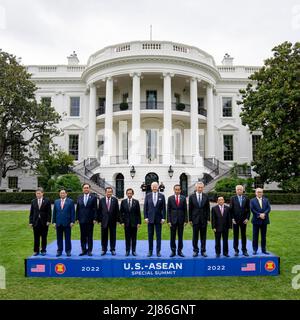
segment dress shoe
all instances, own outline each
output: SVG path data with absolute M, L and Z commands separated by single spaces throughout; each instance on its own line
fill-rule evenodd
M 174 251 L 172 251 L 170 255 L 170 257 L 174 257 L 176 255 Z
M 46 254 L 46 251 L 42 251 L 41 254 L 43 256 L 47 255 Z
M 198 256 L 198 252 L 194 252 L 193 255 L 193 257 L 197 257 Z
M 102 251 L 101 253 L 101 257 L 102 256 L 106 255 L 106 251 Z
M 151 257 L 152 255 L 152 251 L 149 251 L 147 255 L 147 257 Z
M 129 251 L 126 251 L 125 256 L 129 256 Z
M 249 255 L 247 251 L 244 251 L 243 254 L 244 256 L 248 257 Z
M 111 253 L 114 257 L 116 255 L 116 251 L 115 250 L 111 250 Z
M 134 256 L 138 256 L 137 255 L 135 251 L 132 251 L 132 255 Z
M 34 252 L 33 256 L 38 256 L 39 254 L 39 252 Z
M 71 256 L 71 252 L 67 252 L 66 254 L 68 258 L 69 257 Z
M 88 256 L 92 256 L 93 255 L 92 252 L 88 252 L 87 254 Z
M 257 255 L 257 251 L 253 251 L 253 255 Z
M 237 251 L 236 250 L 234 256 L 237 256 L 235 257 L 239 256 L 239 252 Z
M 204 251 L 201 255 L 204 257 L 207 257 L 207 255 Z
M 219 258 L 220 256 L 220 254 L 216 254 L 216 258 Z
M 87 255 L 86 254 L 86 252 L 82 252 L 78 255 L 81 256 Z
M 271 254 L 270 253 L 266 251 L 262 251 L 263 254 L 267 255 Z
M 229 257 L 230 257 L 229 254 L 225 254 L 222 256 Z
M 183 253 L 182 252 L 178 252 L 178 256 L 183 257 L 185 257 Z
M 62 255 L 62 253 L 61 252 L 57 252 L 56 257 L 58 257 Z
M 159 250 L 157 253 L 157 257 L 161 257 L 161 254 Z

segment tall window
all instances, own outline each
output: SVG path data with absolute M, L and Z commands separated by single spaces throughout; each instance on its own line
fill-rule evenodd
M 224 157 L 224 161 L 232 161 L 233 159 L 233 136 L 231 135 L 224 135 L 223 137 L 223 141 Z
M 18 177 L 8 177 L 8 188 L 11 189 L 18 189 Z
M 41 99 L 41 103 L 44 104 L 49 107 L 51 106 L 51 97 L 42 97 Z
M 222 111 L 223 117 L 232 117 L 232 98 L 230 97 L 223 97 L 222 100 Z
M 181 160 L 182 152 L 182 136 L 181 132 L 176 130 L 173 136 L 172 143 L 173 141 L 173 152 L 175 156 L 175 159 L 179 161 Z
M 157 91 L 155 90 L 147 90 L 146 93 L 146 108 L 149 109 L 157 109 Z
M 98 152 L 99 158 L 98 156 L 99 160 L 104 154 L 104 138 L 102 135 L 99 137 L 98 144 Z
M 151 160 L 151 161 L 157 158 L 158 137 L 158 131 L 155 129 L 150 129 L 146 130 L 146 155 L 147 159 Z
M 69 154 L 74 156 L 74 159 L 77 161 L 79 157 L 79 135 L 69 135 Z
M 205 156 L 205 136 L 204 134 L 200 134 L 199 137 L 199 152 L 200 156 L 204 158 Z
M 127 160 L 128 158 L 128 132 L 123 132 L 122 135 L 122 158 L 123 160 Z
M 180 94 L 176 93 L 174 94 L 175 100 L 176 105 L 180 103 L 181 103 L 181 98 Z
M 75 117 L 79 117 L 80 115 L 80 97 L 71 97 L 70 100 L 70 116 Z
M 128 103 L 128 97 L 129 97 L 128 93 L 123 93 L 122 98 L 122 102 L 124 103 Z
M 256 159 L 257 153 L 257 145 L 261 138 L 261 135 L 252 135 L 252 158 L 255 162 Z

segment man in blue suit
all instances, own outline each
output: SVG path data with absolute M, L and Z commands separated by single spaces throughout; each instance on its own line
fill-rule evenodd
M 256 197 L 250 200 L 250 209 L 253 215 L 252 219 L 253 229 L 253 254 L 256 255 L 258 248 L 259 230 L 261 233 L 261 245 L 262 253 L 269 254 L 266 250 L 266 240 L 267 226 L 270 222 L 269 218 L 269 214 L 271 210 L 270 204 L 268 199 L 263 196 L 263 189 L 257 188 L 255 193 Z
M 166 206 L 165 199 L 164 195 L 158 192 L 158 182 L 152 182 L 151 187 L 152 192 L 148 193 L 145 198 L 144 207 L 144 218 L 147 225 L 148 223 L 148 235 L 149 251 L 147 257 L 151 257 L 153 253 L 153 246 L 154 226 L 156 231 L 156 252 L 158 257 L 161 257 L 161 233 L 162 225 L 165 221 L 166 217 Z
M 65 248 L 66 254 L 69 258 L 71 255 L 71 229 L 75 222 L 75 208 L 73 200 L 67 197 L 67 193 L 65 189 L 61 189 L 59 195 L 60 195 L 60 199 L 55 200 L 54 204 L 53 213 L 53 218 L 52 222 L 54 227 L 56 228 L 57 240 L 57 252 L 56 256 L 58 257 L 62 255 L 63 247 L 63 236 L 65 236 Z
M 86 182 L 82 187 L 83 191 L 82 195 L 78 197 L 76 209 L 76 221 L 79 222 L 80 227 L 81 241 L 81 247 L 82 251 L 78 256 L 83 256 L 87 254 L 88 256 L 92 256 L 93 242 L 93 236 L 94 224 L 97 223 L 97 198 L 90 193 L 90 185 Z

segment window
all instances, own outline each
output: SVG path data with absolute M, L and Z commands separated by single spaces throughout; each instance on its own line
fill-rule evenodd
M 18 177 L 8 177 L 8 188 L 11 189 L 18 189 Z
M 157 91 L 151 90 L 147 90 L 146 93 L 146 108 L 149 109 L 157 109 Z
M 73 117 L 79 117 L 80 115 L 80 97 L 71 97 L 70 100 L 70 116 Z
M 199 136 L 199 152 L 200 156 L 204 158 L 205 156 L 205 135 L 201 134 Z
M 79 135 L 69 135 L 69 154 L 74 156 L 74 160 L 78 161 L 79 149 Z
M 158 138 L 158 134 L 157 130 L 153 129 L 149 129 L 147 130 L 146 131 L 146 155 L 147 159 L 151 161 L 157 158 L 157 152 Z
M 223 141 L 224 157 L 224 161 L 232 161 L 233 159 L 233 136 L 231 135 L 224 135 L 223 137 Z
M 252 158 L 255 162 L 256 159 L 257 151 L 257 145 L 261 138 L 261 135 L 252 135 Z
M 104 137 L 102 136 L 100 136 L 98 142 L 98 151 L 99 157 L 98 156 L 99 160 L 104 154 Z
M 175 100 L 176 105 L 180 103 L 181 102 L 181 98 L 180 94 L 176 93 L 174 94 Z
M 176 131 L 174 135 L 174 149 L 175 159 L 179 161 L 181 160 L 182 150 L 181 152 L 182 144 L 181 133 L 180 131 Z
M 127 160 L 128 158 L 128 132 L 123 132 L 122 135 L 122 158 L 123 160 Z
M 254 176 L 254 186 L 255 190 L 257 188 L 262 188 L 262 189 L 264 188 L 264 184 L 260 176 L 256 176 L 255 178 Z
M 42 97 L 41 99 L 41 103 L 44 104 L 49 107 L 51 106 L 51 101 L 52 103 L 51 98 L 52 97 Z
M 198 114 L 203 115 L 207 116 L 206 115 L 206 111 L 204 107 L 204 97 L 198 97 Z
M 222 111 L 223 117 L 232 117 L 232 98 L 230 97 L 223 97 L 222 100 Z
M 124 103 L 128 103 L 128 97 L 129 97 L 128 93 L 123 93 L 122 98 L 122 102 Z

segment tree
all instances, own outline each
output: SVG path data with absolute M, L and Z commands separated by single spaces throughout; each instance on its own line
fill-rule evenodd
M 19 64 L 15 56 L 5 52 L 0 49 L 0 186 L 2 178 L 6 177 L 8 171 L 20 168 L 33 168 L 39 160 L 41 150 L 48 146 L 48 153 L 52 146 L 52 138 L 61 132 L 56 126 L 60 119 L 60 115 L 50 106 L 44 103 L 38 104 L 35 98 L 36 85 L 31 80 L 31 75 L 27 72 L 25 67 Z
M 74 174 L 66 174 L 57 178 L 57 179 L 55 182 L 54 189 L 51 191 L 57 191 L 61 188 L 65 188 L 67 190 L 65 191 L 73 192 L 77 192 L 82 190 L 82 188 L 80 180 L 78 176 Z
M 263 67 L 248 78 L 253 82 L 248 84 L 245 90 L 239 90 L 242 95 L 242 100 L 237 103 L 242 104 L 241 113 L 242 124 L 249 127 L 250 132 L 259 131 L 263 134 L 257 146 L 257 152 L 255 161 L 253 161 L 254 170 L 258 173 L 264 182 L 278 182 L 280 186 L 289 191 L 300 191 L 299 175 L 300 171 L 299 158 L 300 160 L 299 147 L 300 135 L 299 131 L 300 119 L 300 42 L 293 44 L 289 42 L 285 42 L 273 48 L 274 55 L 270 58 L 266 60 Z

